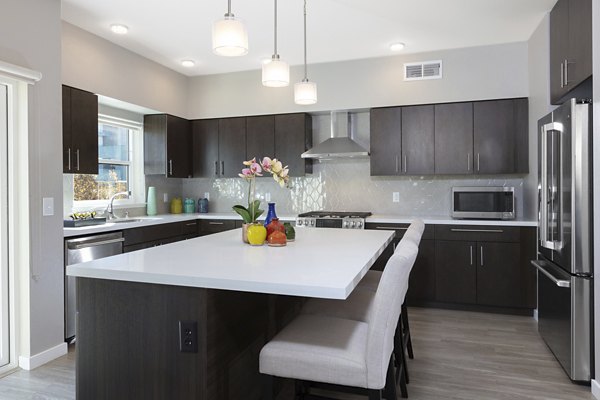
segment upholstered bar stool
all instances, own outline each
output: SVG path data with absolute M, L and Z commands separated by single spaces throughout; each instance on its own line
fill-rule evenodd
M 396 399 L 396 383 L 393 371 L 393 358 L 394 336 L 403 301 L 408 288 L 408 277 L 417 255 L 418 249 L 413 243 L 407 243 L 389 259 L 377 290 L 373 298 L 367 322 L 329 316 L 309 314 L 301 314 L 264 346 L 260 354 L 260 372 L 266 376 L 265 400 L 272 400 L 272 376 L 296 379 L 309 385 L 297 385 L 297 397 L 302 398 L 306 387 L 310 388 L 310 383 L 317 382 L 333 385 L 337 389 L 343 388 L 349 391 L 357 390 L 368 395 L 370 400 L 381 400 L 383 395 L 388 400 Z M 407 397 L 406 388 L 404 383 L 403 397 Z M 399 378 L 403 381 L 403 373 Z

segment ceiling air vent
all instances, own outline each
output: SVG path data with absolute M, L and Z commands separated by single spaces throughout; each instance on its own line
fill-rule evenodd
M 404 78 L 405 81 L 419 80 L 434 79 L 438 79 L 442 78 L 442 60 L 437 60 L 435 61 L 431 61 L 411 63 L 405 63 L 404 66 L 405 77 Z

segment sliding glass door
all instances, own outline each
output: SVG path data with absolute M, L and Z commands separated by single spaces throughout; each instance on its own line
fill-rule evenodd
M 7 86 L 0 84 L 0 367 L 10 363 L 9 338 L 9 298 L 8 253 L 8 159 L 7 145 L 8 135 L 7 116 L 8 112 L 7 107 Z

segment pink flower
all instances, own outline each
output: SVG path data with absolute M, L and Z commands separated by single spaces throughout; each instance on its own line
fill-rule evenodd
M 269 172 L 271 169 L 272 160 L 268 157 L 264 157 L 262 161 L 262 166 L 265 171 Z
M 257 176 L 262 176 L 261 171 L 262 173 L 262 169 L 259 163 L 253 162 L 251 166 L 250 167 L 252 173 Z

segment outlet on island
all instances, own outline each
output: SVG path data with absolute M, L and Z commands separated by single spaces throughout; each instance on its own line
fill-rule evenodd
M 180 352 L 198 353 L 198 336 L 197 321 L 179 321 L 179 337 L 180 335 L 179 348 Z

